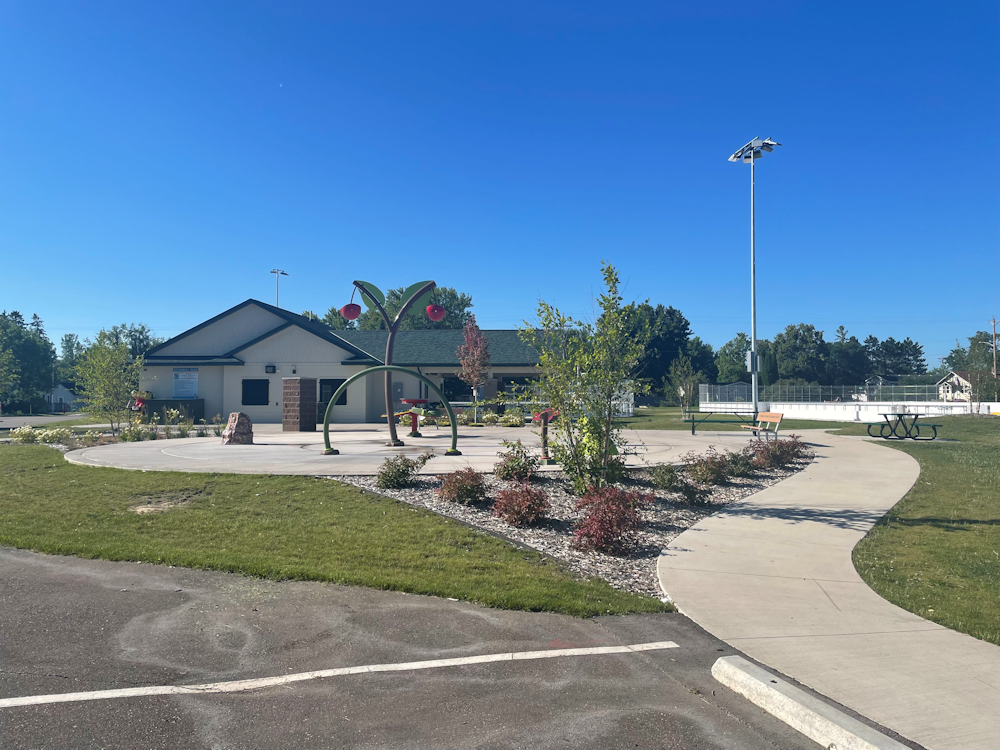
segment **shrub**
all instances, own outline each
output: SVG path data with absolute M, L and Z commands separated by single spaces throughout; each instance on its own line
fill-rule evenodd
M 502 445 L 506 449 L 496 454 L 502 458 L 496 465 L 494 471 L 497 478 L 504 481 L 529 481 L 539 465 L 539 458 L 531 454 L 528 448 L 524 446 L 520 439 L 514 442 L 503 440 Z
M 737 452 L 733 452 L 726 455 L 727 466 L 727 470 L 730 476 L 737 477 L 745 477 L 751 475 L 754 469 L 751 453 L 746 449 Z
M 178 438 L 187 438 L 189 435 L 189 425 L 185 423 L 178 424 Z
M 447 414 L 444 414 L 436 419 L 436 424 L 440 427 L 450 427 L 451 425 L 449 418 Z
M 686 502 L 695 505 L 705 505 L 709 504 L 710 498 L 710 492 L 707 488 L 688 481 L 680 477 L 672 491 L 679 493 Z
M 665 491 L 670 491 L 675 489 L 682 480 L 678 471 L 673 465 L 667 464 L 660 464 L 653 467 L 650 472 L 653 483 L 658 488 Z
M 82 436 L 81 440 L 86 444 L 92 445 L 98 442 L 100 438 L 100 433 L 94 430 L 89 430 Z
M 38 442 L 49 444 L 65 444 L 72 436 L 72 431 L 67 428 L 51 428 L 49 429 L 44 429 L 38 432 Z
M 654 497 L 636 492 L 627 492 L 615 487 L 606 487 L 599 489 L 592 488 L 577 502 L 577 510 L 584 510 L 584 517 L 575 525 L 573 546 L 578 549 L 608 552 L 625 552 L 634 544 L 635 536 L 641 525 L 640 510 L 652 502 Z
M 754 466 L 761 469 L 778 468 L 801 458 L 808 452 L 808 448 L 801 441 L 798 436 L 793 435 L 786 439 L 771 441 L 755 440 L 750 443 L 747 448 Z
M 686 465 L 688 474 L 698 482 L 709 485 L 722 484 L 729 476 L 728 461 L 726 456 L 717 452 L 713 446 L 709 446 L 705 454 L 701 456 L 692 451 L 682 457 Z
M 487 426 L 495 426 L 500 422 L 500 417 L 496 413 L 491 411 L 487 411 L 482 418 L 482 423 Z
M 518 486 L 512 489 L 501 490 L 498 494 L 493 506 L 493 514 L 499 517 L 512 526 L 521 527 L 533 524 L 542 518 L 549 509 L 549 503 L 545 493 L 541 490 L 530 486 L 527 482 L 523 482 Z
M 409 486 L 419 469 L 432 457 L 432 453 L 425 453 L 414 459 L 401 455 L 387 458 L 379 469 L 376 478 L 376 486 L 382 489 L 399 489 Z
M 501 420 L 501 424 L 505 427 L 523 427 L 525 424 L 525 419 L 522 413 L 516 412 L 509 412 L 504 414 Z
M 10 436 L 15 442 L 25 444 L 34 443 L 38 442 L 38 433 L 28 424 L 10 431 Z
M 457 425 L 461 426 L 465 426 L 469 424 L 470 420 L 469 415 L 465 411 L 461 411 L 456 414 L 455 419 Z
M 482 474 L 470 467 L 449 474 L 437 476 L 442 483 L 436 493 L 443 499 L 450 502 L 456 502 L 468 505 L 484 500 L 487 496 L 487 490 Z
M 122 429 L 119 434 L 120 439 L 124 442 L 136 442 L 144 440 L 149 435 L 147 430 L 136 425 L 131 425 Z

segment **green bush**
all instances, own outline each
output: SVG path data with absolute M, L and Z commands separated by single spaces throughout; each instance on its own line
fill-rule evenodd
M 456 424 L 460 426 L 467 426 L 470 422 L 470 418 L 468 413 L 464 411 L 459 411 L 461 412 L 456 413 L 455 418 Z
M 754 471 L 752 456 L 748 450 L 744 449 L 737 452 L 733 452 L 726 455 L 727 467 L 729 475 L 735 477 L 743 477 L 750 476 Z
M 500 422 L 500 417 L 496 413 L 491 411 L 488 411 L 482 415 L 482 423 L 487 426 L 495 426 Z
M 708 488 L 693 483 L 681 478 L 674 487 L 674 491 L 680 494 L 686 502 L 695 505 L 708 505 L 710 498 L 710 492 Z
M 522 413 L 516 412 L 509 412 L 504 414 L 501 420 L 501 424 L 505 427 L 523 427 L 525 424 L 525 419 Z
M 450 427 L 451 423 L 447 414 L 444 414 L 437 418 L 436 419 L 436 424 L 440 427 Z
M 682 480 L 677 468 L 669 464 L 660 464 L 653 467 L 650 472 L 653 483 L 658 488 L 665 491 L 670 491 L 674 490 Z
M 433 454 L 425 453 L 414 459 L 401 455 L 387 458 L 379 469 L 376 478 L 376 486 L 382 489 L 400 489 L 409 486 L 417 472 L 423 467 Z
M 486 500 L 487 494 L 487 489 L 482 475 L 470 467 L 449 474 L 437 476 L 442 483 L 436 493 L 443 499 L 450 502 L 456 502 L 468 505 Z
M 15 429 L 9 433 L 11 438 L 14 442 L 25 444 L 29 444 L 38 442 L 38 434 L 30 425 L 25 425 Z
M 698 482 L 708 485 L 717 485 L 725 482 L 729 475 L 729 467 L 727 457 L 717 452 L 713 446 L 709 446 L 705 454 L 700 455 L 692 451 L 684 455 L 682 459 L 686 465 L 688 474 Z
M 494 472 L 497 478 L 504 481 L 528 481 L 539 466 L 539 458 L 531 454 L 528 448 L 524 446 L 520 439 L 514 442 L 503 440 L 502 444 L 505 449 L 496 454 L 502 458 L 495 466 Z

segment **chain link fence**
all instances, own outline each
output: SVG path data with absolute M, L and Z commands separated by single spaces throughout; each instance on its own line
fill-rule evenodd
M 847 386 L 809 386 L 776 385 L 759 387 L 759 402 L 793 403 L 882 402 L 932 402 L 945 400 L 937 385 L 869 385 Z M 711 385 L 703 384 L 699 386 L 699 400 L 701 404 L 716 403 L 753 402 L 750 384 L 736 383 L 725 385 Z

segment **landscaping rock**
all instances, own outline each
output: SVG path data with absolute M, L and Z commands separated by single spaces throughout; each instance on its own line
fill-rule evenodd
M 227 426 L 223 432 L 223 445 L 253 445 L 253 436 L 252 423 L 249 417 L 244 413 L 230 413 Z

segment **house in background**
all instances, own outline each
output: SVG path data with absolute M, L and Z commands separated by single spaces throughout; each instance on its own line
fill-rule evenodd
M 253 299 L 248 300 L 150 350 L 146 353 L 140 389 L 154 394 L 149 406 L 156 412 L 159 404 L 188 405 L 189 414 L 202 413 L 210 421 L 213 416 L 243 411 L 256 423 L 281 423 L 282 419 L 282 377 L 316 378 L 320 416 L 337 388 L 350 376 L 383 363 L 387 331 L 333 331 L 322 323 Z M 456 349 L 464 342 L 462 330 L 399 331 L 395 340 L 393 364 L 412 369 L 433 381 L 450 400 L 471 400 L 471 393 L 454 375 L 460 368 Z M 489 343 L 492 365 L 485 396 L 537 376 L 538 352 L 523 343 L 515 330 L 483 330 Z M 344 423 L 379 422 L 385 412 L 383 372 L 375 372 L 354 382 L 333 407 L 331 421 Z M 401 398 L 425 398 L 436 402 L 438 397 L 416 378 L 397 373 L 393 375 L 393 394 L 397 409 Z
M 82 408 L 83 404 L 73 390 L 72 384 L 64 382 L 59 382 L 50 394 L 45 395 L 48 403 L 50 412 L 57 413 L 62 413 L 72 411 L 76 411 Z
M 942 401 L 970 401 L 972 392 L 971 374 L 968 371 L 951 371 L 937 383 L 939 396 Z

